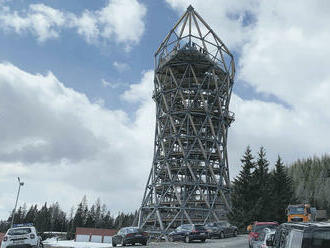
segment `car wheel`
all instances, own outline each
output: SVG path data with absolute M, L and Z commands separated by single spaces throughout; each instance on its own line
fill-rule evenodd
M 237 237 L 238 235 L 238 231 L 236 229 L 233 234 L 234 237 Z
M 201 239 L 201 242 L 204 243 L 205 241 L 205 239 Z
M 224 239 L 224 237 L 225 237 L 223 232 L 220 232 L 220 237 L 219 235 L 220 239 Z
M 121 246 L 126 246 L 126 242 L 125 244 L 124 239 L 122 239 L 121 244 Z
M 174 241 L 173 237 L 169 236 L 168 239 L 169 242 L 173 242 Z
M 140 244 L 144 245 L 142 246 L 146 246 L 147 245 L 147 241 Z
M 188 235 L 187 237 L 186 235 L 185 240 L 186 243 L 190 243 L 191 241 Z
M 116 243 L 112 243 L 112 246 L 115 247 L 118 245 Z

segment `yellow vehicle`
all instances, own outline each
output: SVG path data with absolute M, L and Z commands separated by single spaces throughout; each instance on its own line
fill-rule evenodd
M 296 205 L 289 205 L 287 209 L 288 222 L 310 222 L 311 220 L 311 209 L 309 204 L 300 204 Z

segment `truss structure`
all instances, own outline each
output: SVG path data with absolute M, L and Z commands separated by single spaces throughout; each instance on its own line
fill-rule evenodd
M 230 186 L 227 147 L 227 138 L 228 128 L 234 119 L 234 114 L 228 110 L 234 79 L 235 70 L 233 56 L 224 44 L 209 26 L 190 5 L 187 10 L 166 37 L 155 54 L 154 99 L 156 103 L 156 123 L 153 164 L 148 179 L 139 214 L 139 227 L 161 232 L 165 234 L 170 230 L 184 223 L 203 223 L 225 219 L 230 207 Z

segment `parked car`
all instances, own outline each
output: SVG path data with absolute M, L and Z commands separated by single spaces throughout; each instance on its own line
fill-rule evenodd
M 5 235 L 5 233 L 1 233 L 0 231 L 0 245 L 1 247 L 1 243 L 3 239 L 3 238 Z
M 199 240 L 204 243 L 207 238 L 207 232 L 203 225 L 195 224 L 185 224 L 178 227 L 172 232 L 168 235 L 170 241 L 183 241 L 187 243 L 188 243 L 195 240 Z
M 39 248 L 43 247 L 42 244 L 40 236 L 38 236 L 38 233 L 35 227 L 30 223 L 26 223 L 28 224 L 16 224 L 11 228 L 7 231 L 1 243 L 1 248 L 5 248 L 26 247 L 30 247 Z
M 119 244 L 122 246 L 127 246 L 125 245 L 129 244 L 133 245 L 138 243 L 143 245 L 147 245 L 148 238 L 148 234 L 140 229 L 136 227 L 126 227 L 120 229 L 117 234 L 112 237 L 112 246 L 115 247 Z
M 252 241 L 252 247 L 255 248 L 268 248 L 270 247 L 266 245 L 267 240 L 271 240 L 274 237 L 275 231 L 274 229 L 265 228 L 259 235 L 257 239 Z
M 316 222 L 314 223 L 284 223 L 278 227 L 273 238 L 266 241 L 267 247 L 278 248 L 326 248 L 330 247 L 330 223 L 322 222 Z
M 252 248 L 252 241 L 258 239 L 259 234 L 261 233 L 263 229 L 267 228 L 271 229 L 275 229 L 277 228 L 279 224 L 276 222 L 254 222 L 253 226 L 252 227 L 252 231 L 250 232 L 248 236 L 248 240 L 249 248 Z
M 209 238 L 215 237 L 222 238 L 233 236 L 235 236 L 234 237 L 238 235 L 238 229 L 237 227 L 232 225 L 226 221 L 220 221 L 222 222 L 218 222 L 210 223 L 206 224 L 205 227 L 208 233 Z

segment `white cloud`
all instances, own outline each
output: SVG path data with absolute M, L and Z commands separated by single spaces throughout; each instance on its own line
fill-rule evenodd
M 113 61 L 113 66 L 115 67 L 118 72 L 122 72 L 126 71 L 130 69 L 130 66 L 128 64 L 116 61 L 114 63 Z
M 97 19 L 95 16 L 95 14 L 87 10 L 85 10 L 80 17 L 75 17 L 77 16 L 72 15 L 72 27 L 76 27 L 79 35 L 83 36 L 88 43 L 97 43 L 100 33 L 98 26 Z
M 1 6 L 0 17 L 1 28 L 7 31 L 12 31 L 19 34 L 30 33 L 37 38 L 38 42 L 45 42 L 46 40 L 59 38 L 62 31 L 66 29 L 73 29 L 90 44 L 97 44 L 100 42 L 114 42 L 119 44 L 123 44 L 126 50 L 140 41 L 145 29 L 144 17 L 147 11 L 145 6 L 136 0 L 109 0 L 104 8 L 94 11 L 84 10 L 80 16 L 73 13 L 52 8 L 44 4 L 31 4 L 28 9 L 16 11 L 11 9 L 5 5 Z
M 330 106 L 329 99 L 321 92 L 326 92 L 330 83 L 329 62 L 330 50 L 328 44 L 330 37 L 329 33 L 323 26 L 330 24 L 330 17 L 325 10 L 326 6 L 316 4 L 314 1 L 306 1 L 302 6 L 297 0 L 296 3 L 277 2 L 272 9 L 265 3 L 260 6 L 260 14 L 258 17 L 258 23 L 253 30 L 252 38 L 243 48 L 243 53 L 240 62 L 241 72 L 239 77 L 254 86 L 258 91 L 273 94 L 295 107 L 300 107 L 311 113 L 317 109 L 327 116 L 329 115 L 323 112 L 321 106 Z M 306 16 L 306 12 L 310 13 Z
M 117 42 L 122 42 L 128 40 L 137 43 L 142 35 L 144 31 L 144 24 L 143 19 L 146 13 L 146 7 L 135 0 L 113 0 L 104 8 L 98 12 L 99 22 L 104 25 L 103 28 L 102 36 L 108 39 L 114 36 Z
M 102 107 L 98 102 L 93 103 L 84 95 L 66 87 L 52 74 L 42 75 L 35 75 L 25 72 L 10 64 L 0 64 L 0 111 L 2 118 L 0 124 L 2 131 L 0 142 L 0 187 L 9 189 L 1 192 L 1 199 L 7 198 L 6 203 L 0 203 L 0 218 L 6 217 L 13 203 L 16 187 L 16 177 L 20 175 L 25 182 L 21 197 L 21 202 L 51 202 L 57 200 L 61 202 L 67 210 L 80 199 L 86 193 L 92 201 L 99 196 L 116 212 L 120 210 L 133 210 L 137 208 L 141 199 L 147 175 L 151 166 L 153 150 L 154 119 L 148 115 L 154 115 L 153 105 L 149 104 L 151 97 L 146 102 L 142 97 L 137 103 L 138 108 L 135 120 L 130 121 L 126 113 L 120 110 L 110 111 Z M 143 76 L 141 84 L 145 84 Z M 146 130 L 145 126 L 151 127 Z M 125 193 L 125 198 L 121 197 Z
M 128 83 L 118 82 L 110 82 L 104 79 L 102 79 L 101 82 L 103 86 L 103 87 L 108 88 L 115 89 L 125 86 L 126 88 L 127 84 Z
M 48 39 L 55 38 L 59 37 L 58 28 L 64 25 L 65 19 L 64 14 L 60 11 L 49 7 L 43 4 L 31 4 L 29 8 L 28 12 L 25 17 L 21 16 L 17 11 L 10 12 L 10 10 L 5 8 L 0 15 L 0 19 L 2 24 L 2 28 L 8 30 L 14 29 L 15 32 L 20 33 L 26 31 L 30 32 L 37 37 L 38 41 L 42 42 Z
M 137 84 L 131 84 L 129 90 L 126 91 L 122 96 L 123 99 L 129 102 L 141 102 L 150 100 L 153 92 L 154 87 L 153 84 L 153 78 L 154 76 L 153 71 L 147 71 L 143 73 L 143 77 L 141 83 Z

